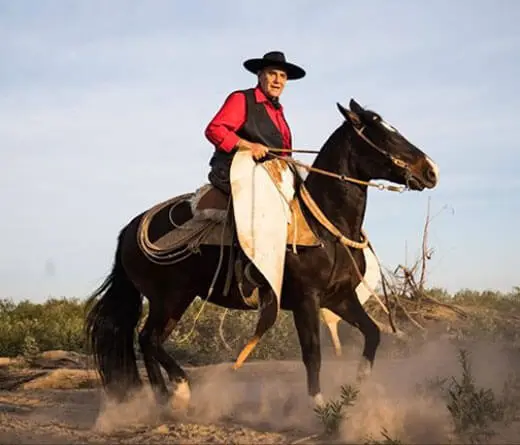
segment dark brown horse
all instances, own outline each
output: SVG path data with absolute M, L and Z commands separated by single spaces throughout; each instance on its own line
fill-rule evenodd
M 366 375 L 372 368 L 380 339 L 380 331 L 360 303 L 354 291 L 364 271 L 364 257 L 361 249 L 349 249 L 342 240 L 361 241 L 367 197 L 367 181 L 381 179 L 403 185 L 412 190 L 436 187 L 438 180 L 438 168 L 432 160 L 375 112 L 363 108 L 352 99 L 348 110 L 337 104 L 345 120 L 324 143 L 312 166 L 320 171 L 311 170 L 296 193 L 297 198 L 302 199 L 302 191 L 306 190 L 323 214 L 321 219 L 302 202 L 302 208 L 307 222 L 322 242 L 322 246 L 303 249 L 296 254 L 287 251 L 282 290 L 281 309 L 292 311 L 301 347 L 302 357 L 307 373 L 308 393 L 316 403 L 321 403 L 320 378 L 321 357 L 319 335 L 319 308 L 327 308 L 361 331 L 365 341 L 358 375 Z M 170 395 L 159 365 L 163 365 L 173 386 L 173 403 L 188 402 L 190 393 L 187 375 L 172 356 L 166 352 L 162 345 L 196 296 L 206 297 L 222 252 L 219 246 L 201 246 L 201 252 L 172 265 L 160 265 L 148 260 L 138 246 L 137 233 L 142 214 L 137 216 L 120 231 L 113 270 L 99 289 L 92 295 L 86 321 L 86 331 L 104 387 L 109 395 L 121 399 L 133 388 L 142 384 L 137 371 L 134 338 L 142 307 L 142 295 L 149 300 L 149 315 L 138 339 L 151 385 L 165 402 Z M 221 272 L 216 281 L 209 301 L 224 307 L 249 310 L 233 281 L 228 295 L 223 297 L 226 274 Z M 190 209 L 188 205 L 176 208 L 176 219 L 189 218 Z M 150 227 L 151 232 L 165 232 L 159 220 Z M 261 289 L 262 299 L 273 291 L 268 287 Z M 359 182 L 349 182 L 347 178 L 358 178 Z M 224 251 L 224 262 L 229 254 L 227 247 Z M 332 225 L 327 228 L 323 218 Z

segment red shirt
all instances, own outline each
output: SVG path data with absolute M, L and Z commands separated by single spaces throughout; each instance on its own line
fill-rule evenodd
M 246 102 L 245 95 L 241 92 L 234 92 L 228 96 L 226 100 L 220 109 L 205 129 L 205 135 L 208 140 L 219 149 L 224 151 L 229 152 L 234 148 L 239 139 L 235 132 L 244 124 L 246 116 Z M 263 103 L 271 119 L 282 135 L 283 147 L 275 147 L 278 148 L 286 148 L 290 149 L 292 143 L 290 130 L 283 114 L 283 107 L 276 109 L 273 105 L 266 97 L 262 90 L 257 86 L 254 92 L 257 103 Z M 284 155 L 289 153 L 276 153 Z

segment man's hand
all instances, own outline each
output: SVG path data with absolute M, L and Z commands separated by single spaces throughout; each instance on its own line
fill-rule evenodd
M 265 145 L 258 143 L 254 143 L 241 139 L 237 145 L 238 150 L 247 150 L 251 151 L 251 155 L 255 160 L 259 160 L 265 157 L 269 150 Z
M 251 147 L 251 151 L 252 155 L 255 160 L 259 160 L 266 156 L 268 152 L 268 147 L 267 147 L 262 144 L 258 143 L 253 143 Z

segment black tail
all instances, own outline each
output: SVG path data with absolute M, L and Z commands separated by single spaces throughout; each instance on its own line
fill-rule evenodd
M 86 337 L 89 349 L 93 354 L 96 366 L 107 394 L 120 400 L 124 399 L 130 389 L 141 385 L 141 380 L 138 373 L 134 343 L 136 328 L 140 318 L 142 309 L 142 301 L 140 293 L 128 278 L 122 264 L 121 257 L 121 243 L 124 230 L 119 235 L 113 268 L 110 274 L 103 283 L 92 295 L 87 302 L 87 311 L 85 325 Z

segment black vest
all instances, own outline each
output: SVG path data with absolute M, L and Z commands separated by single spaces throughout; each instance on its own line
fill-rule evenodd
M 283 138 L 281 133 L 271 119 L 265 107 L 264 103 L 256 103 L 254 88 L 244 90 L 239 91 L 245 94 L 246 104 L 246 117 L 244 123 L 236 132 L 239 137 L 254 143 L 262 143 L 268 147 L 277 148 L 283 148 Z M 233 149 L 229 153 L 221 150 L 215 149 L 209 163 L 215 171 L 222 169 L 221 175 L 228 175 L 233 156 L 238 149 Z M 286 155 L 291 156 L 291 151 Z
M 245 95 L 246 101 L 246 118 L 244 123 L 236 133 L 239 137 L 254 143 L 261 143 L 268 147 L 279 148 L 283 148 L 283 138 L 281 133 L 271 119 L 267 111 L 264 103 L 256 103 L 254 88 L 250 88 L 242 91 Z

